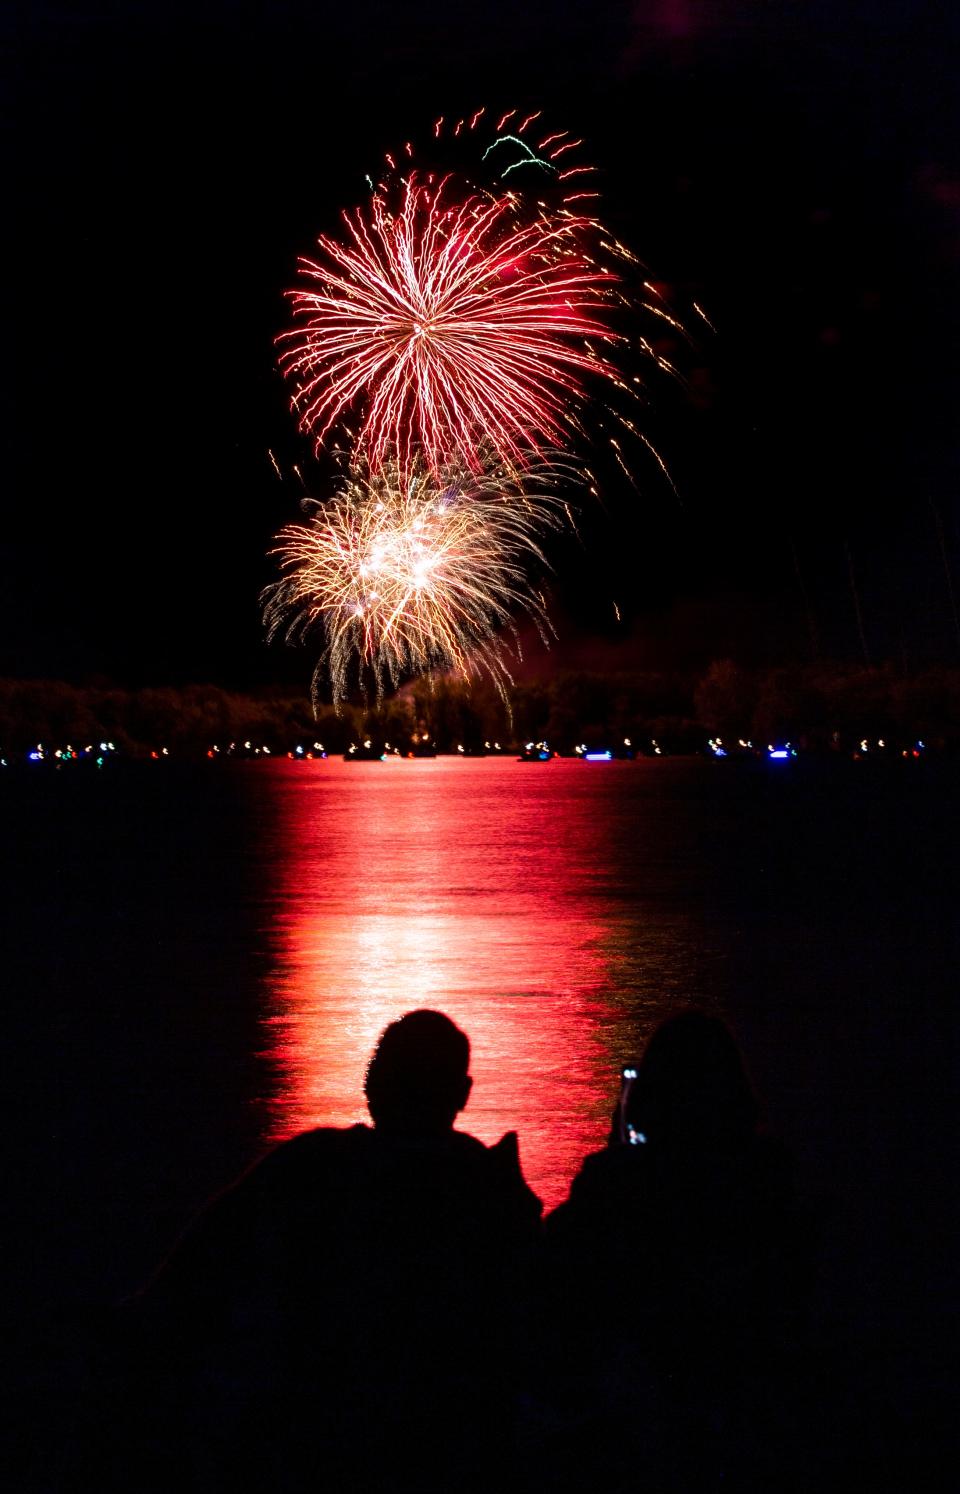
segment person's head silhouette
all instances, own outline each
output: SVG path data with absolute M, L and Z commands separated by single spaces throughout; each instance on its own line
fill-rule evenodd
M 472 1083 L 468 1073 L 470 1050 L 468 1038 L 450 1019 L 438 1012 L 422 1009 L 407 1014 L 385 1028 L 371 1057 L 365 1076 L 364 1089 L 371 1117 L 378 1129 L 415 1134 L 437 1134 L 450 1130 L 459 1111 L 465 1107 Z
M 720 1019 L 699 1011 L 687 1011 L 667 1019 L 653 1033 L 642 1056 L 627 1104 L 626 1119 L 632 1128 L 651 1142 L 683 1148 L 744 1143 L 755 1133 L 758 1120 L 758 1104 L 744 1069 L 741 1053 L 729 1030 Z

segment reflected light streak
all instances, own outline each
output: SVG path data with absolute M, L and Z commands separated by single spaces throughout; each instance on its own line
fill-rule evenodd
M 607 929 L 591 910 L 582 875 L 582 837 L 596 835 L 589 822 L 544 836 L 543 805 L 534 785 L 505 810 L 501 779 L 439 759 L 422 763 L 279 765 L 285 781 L 272 806 L 281 868 L 271 939 L 276 961 L 270 984 L 267 1056 L 274 1065 L 278 1086 L 272 1103 L 271 1140 L 279 1140 L 314 1125 L 344 1126 L 367 1118 L 361 1086 L 368 1055 L 386 1024 L 417 1006 L 441 1009 L 469 1034 L 474 1090 L 458 1125 L 490 1143 L 508 1129 L 518 1131 L 525 1175 L 548 1209 L 562 1200 L 585 1154 L 603 1144 L 615 1095 L 616 1060 L 610 1056 L 611 978 L 604 953 Z

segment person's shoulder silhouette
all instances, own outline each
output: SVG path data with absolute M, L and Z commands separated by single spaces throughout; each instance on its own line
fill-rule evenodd
M 759 1105 L 746 1074 L 740 1050 L 722 1020 L 694 1009 L 669 1018 L 652 1034 L 639 1064 L 624 1085 L 607 1149 L 586 1159 L 567 1200 L 547 1221 L 548 1237 L 559 1246 L 589 1251 L 602 1243 L 608 1259 L 621 1253 L 626 1274 L 622 1291 L 661 1313 L 665 1302 L 674 1313 L 731 1316 L 763 1309 L 761 1299 L 772 1293 L 787 1301 L 797 1244 L 793 1168 L 786 1150 L 759 1129 Z
M 539 1235 L 540 1203 L 524 1181 L 512 1132 L 491 1148 L 453 1126 L 470 1095 L 469 1041 L 442 1013 L 420 1009 L 387 1026 L 370 1060 L 363 1085 L 373 1126 L 316 1128 L 279 1145 L 201 1215 L 139 1303 L 139 1318 L 156 1344 L 154 1364 L 204 1365 L 235 1407 L 271 1402 L 284 1430 L 283 1487 L 294 1487 L 291 1470 L 299 1467 L 308 1483 L 313 1462 L 378 1487 L 431 1486 L 431 1454 L 490 1411 L 492 1387 L 515 1346 L 523 1283 Z M 254 1456 L 247 1426 L 241 1438 L 248 1469 Z
M 795 1196 L 792 1164 L 786 1151 L 760 1130 L 758 1102 L 746 1074 L 739 1049 L 725 1024 L 711 1014 L 687 1010 L 667 1020 L 653 1033 L 638 1064 L 625 1077 L 607 1148 L 587 1158 L 565 1201 L 546 1221 L 545 1314 L 554 1355 L 582 1402 L 593 1396 L 598 1422 L 611 1418 L 603 1433 L 594 1425 L 591 1434 L 613 1446 L 622 1440 L 623 1422 L 639 1415 L 638 1400 L 658 1408 L 648 1427 L 651 1449 L 672 1424 L 672 1447 L 660 1447 L 659 1476 L 696 1479 L 715 1475 L 716 1469 L 681 1461 L 692 1447 L 731 1470 L 758 1452 L 762 1384 L 786 1402 L 784 1356 L 791 1354 L 808 1270 L 807 1240 Z M 707 1451 L 718 1426 L 729 1439 L 723 1450 Z M 667 1466 L 681 1448 L 680 1465 Z

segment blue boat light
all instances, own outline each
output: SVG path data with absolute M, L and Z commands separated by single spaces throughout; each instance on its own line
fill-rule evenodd
M 585 754 L 585 761 L 610 761 L 612 758 L 612 753 L 608 750 L 600 752 L 589 752 Z
M 778 760 L 787 759 L 790 757 L 790 753 L 784 749 L 779 749 L 777 750 L 771 750 L 768 756 L 772 759 Z

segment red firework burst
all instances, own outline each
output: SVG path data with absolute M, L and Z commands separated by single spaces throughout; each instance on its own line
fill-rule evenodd
M 456 455 L 479 471 L 479 448 L 493 449 L 503 462 L 523 466 L 546 446 L 563 445 L 563 425 L 575 423 L 571 404 L 582 394 L 584 375 L 620 376 L 593 339 L 608 346 L 614 341 L 605 316 L 615 275 L 599 264 L 585 247 L 598 225 L 567 210 L 523 220 L 513 194 L 453 201 L 448 181 L 413 175 L 404 183 L 399 211 L 391 212 L 386 195 L 375 193 L 368 213 L 345 214 L 346 242 L 320 236 L 321 260 L 300 260 L 311 287 L 290 291 L 297 326 L 281 335 L 281 366 L 295 384 L 293 403 L 303 428 L 321 444 L 336 422 L 351 411 L 360 418 L 357 442 L 374 471 L 392 457 L 407 472 L 419 451 L 433 470 Z

